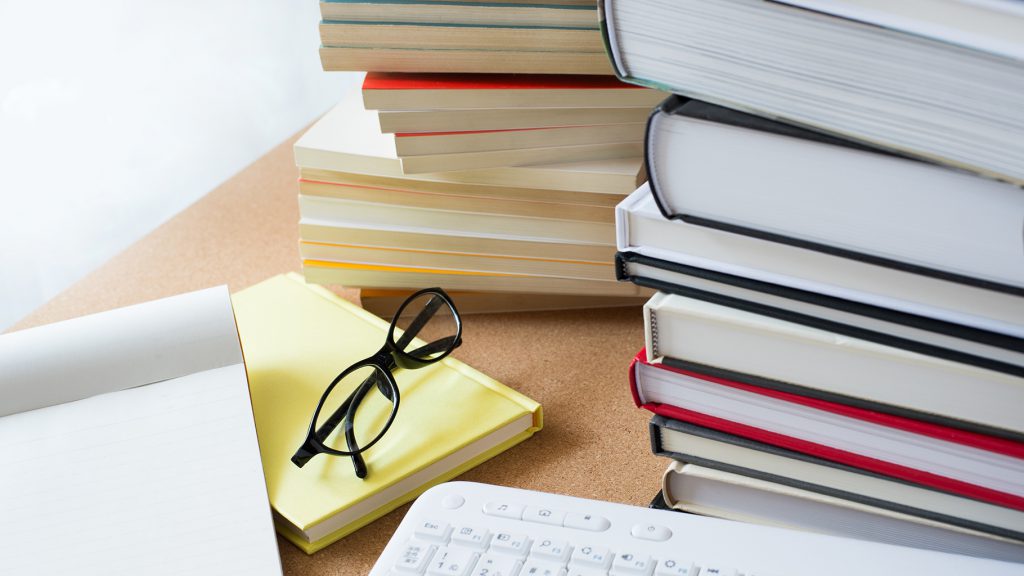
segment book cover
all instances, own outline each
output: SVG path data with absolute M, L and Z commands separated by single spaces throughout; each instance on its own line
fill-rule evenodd
M 233 295 L 233 303 L 250 384 L 253 408 L 270 500 L 279 533 L 308 553 L 313 553 L 416 497 L 429 487 L 452 478 L 530 437 L 542 427 L 541 405 L 451 357 L 419 370 L 396 370 L 395 377 L 402 395 L 401 407 L 390 430 L 364 456 L 369 473 L 365 479 L 357 479 L 347 458 L 325 455 L 316 456 L 300 469 L 289 460 L 305 438 L 308 425 L 319 398 L 334 376 L 354 362 L 373 354 L 384 343 L 389 323 L 321 288 L 305 284 L 297 274 L 274 277 Z

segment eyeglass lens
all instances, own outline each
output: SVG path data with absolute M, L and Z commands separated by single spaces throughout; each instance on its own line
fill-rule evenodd
M 455 345 L 455 340 L 458 333 L 458 324 L 455 312 L 445 299 L 438 295 L 427 292 L 419 295 L 406 302 L 396 315 L 396 326 L 406 332 L 401 336 L 396 338 L 396 347 L 406 354 L 420 360 L 431 360 L 446 353 Z M 412 336 L 424 341 L 426 345 L 412 343 Z
M 387 381 L 381 369 L 374 366 L 364 366 L 353 371 L 341 379 L 324 401 L 315 425 L 317 437 L 326 447 L 342 451 L 347 451 L 353 449 L 347 443 L 343 426 L 338 424 L 346 418 L 351 424 L 355 437 L 355 445 L 364 448 L 384 433 L 393 409 L 392 399 L 386 396 L 381 390 L 388 390 Z

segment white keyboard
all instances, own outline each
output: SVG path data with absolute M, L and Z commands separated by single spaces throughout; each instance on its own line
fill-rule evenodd
M 373 568 L 369 576 L 854 576 L 958 575 L 969 576 L 1024 575 L 1024 564 L 1015 564 L 747 524 L 697 516 L 476 483 L 450 482 L 428 490 L 416 500 Z

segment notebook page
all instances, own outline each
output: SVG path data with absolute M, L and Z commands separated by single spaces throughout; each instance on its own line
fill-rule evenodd
M 224 286 L 171 297 L 0 336 L 0 417 L 7 415 L 89 397 L 94 395 L 157 382 L 205 370 L 241 363 L 242 359 L 227 290 Z
M 12 574 L 142 574 L 151 575 L 212 574 L 281 575 L 281 571 L 251 409 L 244 365 L 238 363 L 174 379 L 0 418 L 0 570 Z

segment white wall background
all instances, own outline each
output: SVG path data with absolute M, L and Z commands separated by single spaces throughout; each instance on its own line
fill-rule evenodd
M 356 80 L 352 74 L 322 72 L 318 57 L 318 7 L 315 0 L 180 0 L 159 3 L 110 0 L 52 0 L 48 2 L 0 0 L 0 332 L 35 308 L 280 143 L 328 109 Z

